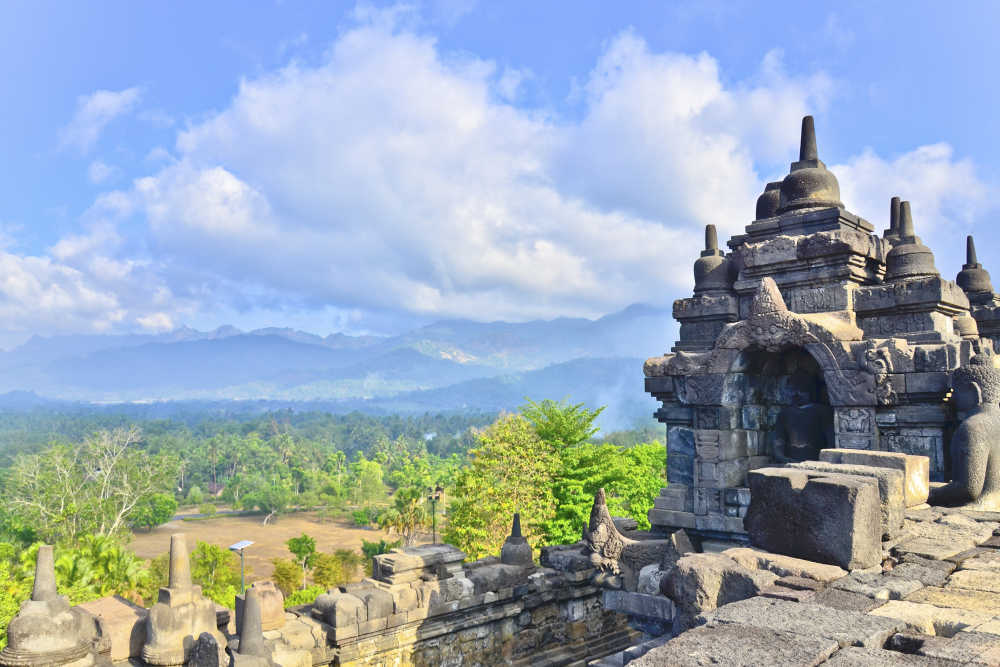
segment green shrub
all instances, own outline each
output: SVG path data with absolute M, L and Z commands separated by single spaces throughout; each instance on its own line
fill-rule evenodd
M 304 573 L 301 565 L 292 559 L 287 559 L 275 558 L 271 561 L 274 565 L 274 571 L 272 578 L 276 585 L 287 599 L 294 592 L 302 588 Z
M 294 591 L 289 595 L 285 596 L 284 605 L 287 608 L 293 606 L 313 603 L 318 596 L 327 591 L 323 586 L 314 584 L 304 589 Z
M 356 525 L 364 527 L 367 527 L 377 523 L 380 514 L 380 510 L 371 506 L 366 506 L 352 512 L 352 517 Z
M 216 514 L 217 508 L 214 504 L 210 503 L 203 503 L 198 506 L 198 513 L 208 515 L 210 516 Z

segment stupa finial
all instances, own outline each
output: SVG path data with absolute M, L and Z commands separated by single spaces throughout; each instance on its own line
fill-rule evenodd
M 967 257 L 966 262 L 966 267 L 971 268 L 976 267 L 978 264 L 974 240 L 972 235 L 967 235 L 967 246 L 966 253 Z
M 802 118 L 802 123 L 800 143 L 800 154 L 799 161 L 814 160 L 818 160 L 818 153 L 813 115 L 808 115 Z
M 32 601 L 48 601 L 58 597 L 54 566 L 54 554 L 52 545 L 41 545 L 37 551 L 35 573 L 31 597 Z

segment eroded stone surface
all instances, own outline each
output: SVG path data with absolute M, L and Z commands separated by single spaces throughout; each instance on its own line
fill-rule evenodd
M 642 657 L 629 663 L 630 667 L 661 667 L 665 665 L 680 667 L 699 667 L 713 665 L 779 665 L 791 667 L 800 667 L 819 665 L 838 649 L 837 641 L 819 636 L 808 636 L 766 628 L 724 624 L 715 626 L 703 626 L 679 635 L 662 646 L 651 650 Z
M 873 567 L 881 562 L 881 535 L 880 504 L 877 481 L 871 478 L 780 468 L 764 468 L 749 472 L 748 481 L 751 491 L 751 500 L 745 523 L 752 544 L 765 550 L 836 565 L 848 569 Z
M 751 569 L 761 569 L 770 571 L 782 577 L 799 577 L 822 582 L 831 582 L 846 575 L 847 571 L 837 566 L 769 552 L 751 548 L 739 547 L 725 550 L 722 553 L 736 561 L 744 567 Z
M 711 623 L 727 623 L 792 632 L 799 634 L 833 639 L 841 646 L 855 645 L 881 647 L 887 638 L 904 627 L 904 622 L 895 619 L 840 610 L 811 603 L 797 603 L 757 597 L 726 605 L 704 616 Z
M 891 601 L 871 611 L 870 615 L 899 619 L 905 622 L 908 629 L 922 634 L 950 637 L 961 630 L 983 624 L 991 620 L 991 614 L 957 608 L 941 608 L 929 603 L 922 603 L 911 601 Z

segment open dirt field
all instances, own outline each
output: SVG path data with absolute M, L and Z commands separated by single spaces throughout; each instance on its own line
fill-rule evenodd
M 331 552 L 337 549 L 351 549 L 360 553 L 362 540 L 377 541 L 382 538 L 399 539 L 381 530 L 360 528 L 349 521 L 317 521 L 315 513 L 297 513 L 278 517 L 264 526 L 260 516 L 226 517 L 200 521 L 171 521 L 148 532 L 135 533 L 129 546 L 141 558 L 151 558 L 169 551 L 170 534 L 186 533 L 188 548 L 192 550 L 198 540 L 226 547 L 242 540 L 250 540 L 255 543 L 246 550 L 247 576 L 248 583 L 260 579 L 267 579 L 274 570 L 270 560 L 276 557 L 287 558 L 292 557 L 285 544 L 288 539 L 305 533 L 316 539 L 318 551 Z

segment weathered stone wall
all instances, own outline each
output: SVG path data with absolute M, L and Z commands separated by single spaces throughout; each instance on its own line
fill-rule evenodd
M 586 571 L 564 576 L 549 570 L 529 584 L 503 588 L 491 594 L 480 595 L 460 602 L 465 608 L 419 619 L 420 612 L 399 626 L 345 640 L 332 637 L 331 652 L 336 656 L 331 665 L 407 665 L 434 667 L 445 665 L 524 665 L 563 664 L 601 656 L 628 646 L 639 634 L 629 629 L 626 615 L 604 611 L 601 602 L 602 591 L 589 582 L 594 571 Z

